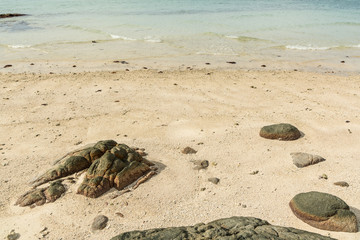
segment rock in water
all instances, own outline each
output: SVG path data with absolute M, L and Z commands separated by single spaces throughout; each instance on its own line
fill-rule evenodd
M 277 124 L 266 126 L 264 126 L 260 131 L 260 136 L 264 138 L 271 139 L 285 140 L 286 141 L 291 140 L 295 140 L 299 138 L 300 138 L 301 134 L 299 130 L 295 127 L 290 124 L 282 123 L 278 124 Z
M 5 14 L 0 14 L 0 18 L 8 18 L 15 17 L 26 16 L 26 14 L 12 13 L 9 13 Z
M 298 168 L 301 168 L 318 163 L 326 160 L 320 156 L 316 155 L 313 155 L 305 153 L 299 152 L 289 154 L 292 156 L 293 162 Z
M 91 229 L 94 230 L 101 230 L 105 228 L 107 224 L 108 220 L 108 217 L 107 217 L 103 215 L 100 215 L 96 217 L 95 218 L 92 224 Z
M 298 193 L 289 203 L 291 209 L 296 216 L 303 221 L 314 227 L 325 230 L 347 232 L 358 232 L 357 220 L 355 214 L 349 210 L 349 206 L 345 202 L 339 198 L 333 195 L 325 193 L 317 192 Z
M 111 239 L 112 240 L 133 240 L 137 239 L 146 240 L 154 239 L 159 240 L 176 240 L 217 239 L 231 240 L 244 239 L 262 239 L 291 240 L 331 240 L 332 238 L 292 228 L 284 227 L 274 226 L 263 220 L 251 217 L 230 217 L 232 218 L 227 218 L 216 220 L 207 224 L 202 223 L 186 227 L 174 227 L 153 229 L 141 231 L 135 231 L 123 233 Z

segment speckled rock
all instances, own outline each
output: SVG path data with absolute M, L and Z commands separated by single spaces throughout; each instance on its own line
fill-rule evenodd
M 260 136 L 264 138 L 271 139 L 284 140 L 286 141 L 291 140 L 295 140 L 299 138 L 300 138 L 301 134 L 299 130 L 295 127 L 293 125 L 284 123 L 279 123 L 281 124 L 277 124 L 266 126 L 264 126 L 260 131 Z
M 192 240 L 209 239 L 224 240 L 253 239 L 264 240 L 268 239 L 275 240 L 328 240 L 333 239 L 321 235 L 300 230 L 292 228 L 284 227 L 274 226 L 263 220 L 251 217 L 232 217 L 230 218 L 226 218 L 213 221 L 207 224 L 200 223 L 193 226 L 183 227 L 174 227 L 153 229 L 141 231 L 132 231 L 123 233 L 111 239 L 112 240 L 168 240 Z
M 317 192 L 298 193 L 289 203 L 291 209 L 296 216 L 303 221 L 314 227 L 325 230 L 335 231 L 350 232 L 358 232 L 357 220 L 355 214 L 349 210 L 349 206 L 345 202 L 339 198 L 333 195 L 325 193 Z

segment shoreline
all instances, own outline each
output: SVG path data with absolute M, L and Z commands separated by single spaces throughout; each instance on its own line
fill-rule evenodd
M 360 233 L 329 232 L 311 227 L 294 216 L 288 205 L 292 197 L 301 192 L 320 191 L 336 195 L 346 202 L 360 219 L 359 179 L 360 167 L 358 163 L 360 125 L 359 90 L 360 76 L 356 74 L 329 74 L 300 71 L 272 70 L 268 67 L 258 70 L 237 70 L 241 63 L 229 64 L 230 69 L 187 69 L 188 65 L 180 66 L 178 70 L 142 69 L 141 65 L 129 60 L 129 64 L 113 63 L 115 70 L 89 69 L 96 71 L 84 72 L 79 64 L 74 68 L 70 65 L 66 74 L 62 73 L 48 74 L 50 68 L 38 72 L 13 73 L 9 71 L 19 69 L 16 64 L 0 73 L 2 103 L 0 109 L 3 114 L 0 123 L 0 142 L 1 146 L 0 165 L 1 185 L 0 208 L 1 236 L 6 237 L 13 228 L 25 239 L 36 238 L 45 227 L 50 231 L 46 239 L 109 239 L 124 231 L 172 226 L 186 226 L 230 216 L 249 216 L 261 218 L 274 225 L 293 227 L 340 239 L 359 239 Z M 130 193 L 111 199 L 112 190 L 95 200 L 76 194 L 77 185 L 70 185 L 65 195 L 56 201 L 32 209 L 13 206 L 16 199 L 28 189 L 27 183 L 38 174 L 51 167 L 52 162 L 66 153 L 79 147 L 104 139 L 111 139 L 145 149 L 148 159 L 162 165 L 162 171 Z M 305 135 L 298 140 L 289 142 L 269 140 L 258 137 L 261 126 L 287 121 L 300 129 Z M 323 156 L 327 161 L 301 169 L 297 168 L 292 162 L 290 152 L 302 151 Z M 99 232 L 91 233 L 90 228 L 92 221 L 99 213 L 109 217 L 109 226 Z M 192 161 L 207 159 L 210 163 L 208 170 L 194 170 Z M 180 150 L 188 145 L 199 152 L 192 155 L 183 155 Z M 350 185 L 347 189 L 332 184 L 337 181 L 347 181 Z M 220 183 L 216 185 L 206 180 L 211 177 L 220 178 Z M 124 65 L 135 67 L 128 72 L 123 69 Z M 323 174 L 327 174 L 328 180 L 318 178 Z M 116 212 L 122 213 L 124 218 L 117 216 Z M 74 75 L 74 69 L 82 71 Z M 255 171 L 260 171 L 255 175 L 250 175 Z

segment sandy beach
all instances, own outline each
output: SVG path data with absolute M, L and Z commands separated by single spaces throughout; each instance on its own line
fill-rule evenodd
M 54 74 L 40 73 L 0 73 L 1 116 L 0 121 L 0 237 L 4 238 L 14 229 L 24 239 L 109 239 L 120 233 L 131 230 L 173 226 L 185 226 L 231 216 L 249 216 L 261 218 L 274 225 L 293 227 L 340 239 L 360 239 L 360 233 L 333 232 L 316 229 L 299 220 L 291 211 L 288 204 L 292 197 L 301 192 L 320 191 L 336 195 L 345 201 L 360 221 L 360 166 L 359 162 L 360 148 L 360 76 L 295 71 L 263 70 L 240 70 L 234 69 L 133 70 L 105 71 Z M 115 188 L 95 200 L 75 193 L 82 177 L 73 185 L 69 184 L 66 194 L 55 202 L 33 208 L 13 206 L 18 197 L 29 189 L 28 183 L 35 177 L 52 167 L 52 162 L 67 153 L 84 145 L 106 139 L 112 139 L 130 146 L 145 148 L 147 159 L 154 162 L 159 168 L 159 173 L 133 191 L 112 199 Z M 299 139 L 294 141 L 280 141 L 261 138 L 259 134 L 261 127 L 276 123 L 289 123 L 297 127 L 304 135 Z M 289 154 L 293 152 L 305 152 L 322 156 L 326 161 L 304 168 L 296 168 Z M 107 228 L 93 233 L 90 227 L 93 220 L 100 213 L 109 217 Z M 211 163 L 207 169 L 195 170 L 192 161 L 207 160 Z M 181 150 L 188 146 L 196 150 L 196 154 L 182 155 Z M 340 187 L 333 184 L 338 181 L 349 182 L 350 187 Z M 211 177 L 217 177 L 221 181 L 216 185 L 207 180 Z M 329 179 L 318 179 L 325 173 Z

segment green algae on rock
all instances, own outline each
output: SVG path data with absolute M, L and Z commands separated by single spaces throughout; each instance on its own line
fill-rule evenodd
M 317 192 L 313 191 L 313 192 L 302 193 L 298 194 L 291 200 L 289 204 L 291 209 L 296 216 L 303 221 L 314 227 L 325 230 L 347 232 L 358 232 L 357 220 L 354 213 L 350 211 L 349 207 L 344 201 L 337 197 L 333 195 L 325 193 Z
M 31 205 L 35 206 L 35 205 L 39 206 L 44 204 L 47 202 L 53 202 L 64 194 L 66 190 L 64 185 L 61 182 L 61 180 L 53 182 L 48 187 L 40 189 L 34 189 L 30 191 L 27 192 L 21 196 L 19 198 L 15 204 L 20 206 L 23 207 Z
M 61 180 L 51 183 L 49 187 L 41 189 L 35 189 L 40 185 L 68 176 L 86 169 L 88 169 L 84 180 L 78 189 L 77 193 L 94 198 L 98 197 L 113 187 L 120 190 L 131 184 L 141 177 L 150 178 L 146 174 L 153 171 L 151 168 L 154 164 L 142 157 L 138 152 L 124 144 L 118 144 L 112 140 L 100 141 L 93 145 L 80 151 L 75 151 L 66 158 L 56 166 L 46 172 L 32 182 L 34 189 L 26 193 L 20 197 L 16 204 L 22 206 L 35 205 L 41 205 L 48 201 L 53 202 L 65 192 L 65 187 L 61 184 Z
M 290 124 L 284 123 L 279 123 L 281 124 L 277 124 L 265 126 L 260 130 L 260 136 L 264 138 L 271 139 L 275 139 L 287 141 L 291 140 L 295 140 L 299 138 L 300 138 L 301 134 L 299 130 L 297 128 Z
M 189 240 L 204 239 L 234 240 L 241 239 L 262 239 L 291 240 L 331 240 L 332 238 L 309 232 L 293 228 L 276 226 L 271 225 L 266 221 L 257 218 L 249 217 L 232 217 L 230 218 L 219 219 L 206 224 L 200 223 L 193 226 L 181 227 L 175 227 L 152 229 L 141 231 L 136 231 L 126 232 L 112 238 L 111 240 L 148 240 L 152 239 L 161 240 L 181 240 L 185 239 Z

